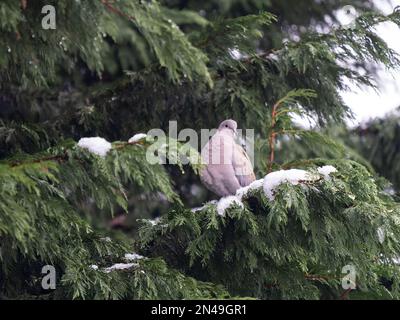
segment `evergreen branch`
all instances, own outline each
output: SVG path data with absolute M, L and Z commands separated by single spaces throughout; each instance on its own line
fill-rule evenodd
M 45 162 L 51 161 L 62 162 L 68 160 L 68 156 L 65 152 L 63 155 L 60 155 L 48 156 L 32 160 L 22 161 L 11 161 L 11 166 L 12 168 L 28 164 L 40 163 Z
M 218 204 L 206 206 L 195 214 L 185 209 L 177 210 L 163 217 L 158 225 L 141 230 L 141 239 L 147 240 L 143 247 L 154 254 L 164 257 L 174 266 L 186 270 L 191 274 L 200 275 L 221 283 L 231 285 L 231 290 L 250 290 L 257 298 L 265 299 L 274 297 L 271 287 L 260 288 L 259 281 L 260 277 L 272 279 L 279 298 L 319 298 L 321 293 L 312 282 L 318 281 L 339 294 L 337 284 L 337 276 L 331 274 L 332 270 L 340 270 L 351 261 L 357 268 L 357 280 L 373 292 L 380 291 L 381 284 L 374 268 L 383 260 L 395 268 L 395 263 L 392 259 L 400 249 L 400 244 L 397 240 L 399 206 L 388 205 L 380 196 L 377 186 L 362 166 L 354 162 L 345 160 L 335 160 L 334 165 L 339 170 L 328 179 L 322 175 L 315 181 L 306 180 L 293 184 L 289 182 L 283 183 L 275 190 L 274 199 L 265 199 L 264 186 L 256 188 L 246 197 L 242 198 L 243 207 L 232 206 L 222 215 L 217 215 L 215 209 Z M 384 224 L 386 239 L 382 242 L 377 235 L 377 229 Z M 317 265 L 319 273 L 308 274 L 303 270 L 315 270 Z M 399 296 L 399 290 L 393 286 L 392 295 Z M 182 261 L 181 255 L 187 256 L 187 261 Z M 160 225 L 169 225 L 165 229 Z M 400 280 L 396 275 L 396 283 Z
M 279 108 L 284 105 L 295 106 L 298 104 L 300 99 L 308 100 L 316 97 L 315 91 L 307 89 L 294 89 L 289 92 L 282 98 L 277 101 L 273 106 L 271 112 L 271 123 L 268 140 L 269 148 L 269 153 L 268 172 L 272 172 L 272 168 L 275 158 L 275 150 L 276 136 L 280 134 L 297 133 L 299 134 L 302 130 L 290 129 L 283 129 L 277 128 L 277 122 L 282 120 L 280 119 L 288 116 L 286 115 L 292 111 L 296 110 L 292 108 L 289 108 L 283 111 L 278 111 Z M 284 121 L 288 122 L 290 126 L 293 126 L 290 119 L 284 119 Z
M 41 4 L 26 0 L 2 0 L 0 5 L 0 85 L 0 239 L 0 297 L 19 299 L 23 297 L 54 299 L 221 299 L 245 292 L 255 299 L 315 299 L 324 297 L 324 289 L 346 298 L 333 274 L 351 261 L 357 268 L 357 282 L 371 294 L 382 294 L 382 276 L 391 280 L 390 297 L 400 298 L 400 273 L 395 261 L 400 251 L 400 207 L 382 180 L 373 178 L 358 153 L 371 160 L 379 172 L 396 181 L 398 158 L 398 120 L 374 124 L 360 135 L 345 130 L 336 136 L 329 131 L 301 130 L 293 124 L 293 114 L 306 114 L 324 124 L 342 120 L 351 114 L 338 92 L 347 88 L 347 80 L 374 87 L 369 61 L 375 61 L 391 68 L 400 67 L 399 56 L 375 33 L 374 26 L 387 20 L 400 25 L 400 11 L 386 16 L 374 13 L 362 14 L 351 28 L 336 28 L 324 34 L 307 30 L 311 23 L 326 26 L 324 19 L 341 6 L 329 0 L 323 7 L 319 1 L 295 5 L 255 0 L 249 5 L 220 6 L 217 0 L 200 4 L 203 10 L 217 19 L 211 22 L 201 16 L 197 1 L 170 2 L 117 0 L 85 1 L 58 0 L 57 28 L 49 33 L 36 23 Z M 207 196 L 191 187 L 199 181 L 192 175 L 181 176 L 175 169 L 146 161 L 148 147 L 128 146 L 142 142 L 115 142 L 99 150 L 89 143 L 86 151 L 70 139 L 101 134 L 111 141 L 151 128 L 166 128 L 168 119 L 177 119 L 181 128 L 208 128 L 223 118 L 233 118 L 244 128 L 254 128 L 260 151 L 256 170 L 271 172 L 280 160 L 297 159 L 279 168 L 307 167 L 307 171 L 277 172 L 239 191 L 237 195 L 207 204 L 195 213 L 185 207 L 174 189 L 169 174 L 176 175 L 179 191 L 188 196 L 187 203 L 202 202 Z M 160 223 L 149 223 L 137 233 L 135 223 L 127 233 L 104 229 L 114 210 L 130 211 L 133 220 L 160 215 Z M 39 282 L 40 266 L 54 264 L 61 279 L 54 292 L 44 293 Z M 157 154 L 161 159 L 176 160 L 181 170 L 185 148 L 168 139 Z M 133 247 L 147 258 L 127 264 L 124 257 Z M 298 41 L 284 40 L 297 24 L 307 29 L 297 31 Z M 255 8 L 278 13 L 279 19 L 268 13 L 250 14 Z M 290 145 L 280 135 L 302 138 Z M 231 198 L 241 203 L 220 210 Z M 335 160 L 316 159 L 322 151 Z M 356 162 L 342 159 L 345 151 Z M 344 141 L 349 148 L 343 150 L 337 141 Z M 199 155 L 188 156 L 190 164 Z M 116 262 L 127 268 L 118 270 Z
M 280 51 L 279 50 L 274 48 L 270 49 L 257 53 L 254 55 L 250 55 L 246 57 L 240 59 L 241 62 L 250 63 L 252 63 L 254 58 L 261 59 L 265 59 L 272 55 L 273 54 L 275 54 Z
M 28 164 L 40 163 L 49 161 L 62 162 L 67 161 L 69 157 L 67 152 L 63 152 L 63 154 L 59 155 L 54 155 L 41 157 L 36 159 L 26 160 L 11 161 L 11 167 L 15 167 L 22 166 Z M 135 142 L 129 142 L 119 143 L 112 149 L 119 150 L 120 150 L 132 145 L 140 145 L 144 143 L 141 141 L 137 141 Z
M 310 274 L 306 274 L 305 277 L 307 280 L 316 281 L 325 281 L 334 280 L 338 280 L 342 279 L 342 277 L 333 275 L 322 275 Z

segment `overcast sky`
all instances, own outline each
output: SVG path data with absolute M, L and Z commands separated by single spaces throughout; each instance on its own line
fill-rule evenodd
M 351 108 L 355 114 L 355 121 L 348 123 L 353 126 L 366 121 L 370 119 L 383 116 L 400 105 L 400 71 L 395 72 L 386 70 L 382 67 L 378 79 L 380 91 L 378 92 L 367 87 L 358 88 L 355 86 L 351 86 L 351 91 L 342 92 L 342 96 L 345 101 Z M 385 23 L 380 25 L 376 28 L 377 32 L 388 44 L 392 48 L 400 54 L 400 29 L 395 25 L 391 23 Z M 391 13 L 396 6 L 400 6 L 400 0 L 392 0 L 390 4 L 383 0 L 377 0 L 377 5 L 386 13 Z

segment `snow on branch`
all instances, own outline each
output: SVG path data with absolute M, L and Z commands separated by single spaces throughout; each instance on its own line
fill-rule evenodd
M 78 146 L 87 150 L 92 153 L 100 156 L 101 157 L 105 157 L 112 147 L 111 143 L 104 139 L 105 138 L 97 137 L 90 137 L 86 138 L 81 138 L 78 143 Z
M 216 206 L 217 212 L 220 216 L 224 216 L 227 209 L 233 206 L 237 206 L 244 209 L 244 206 L 242 200 L 245 197 L 252 191 L 262 188 L 265 195 L 272 202 L 275 198 L 275 191 L 282 183 L 289 183 L 293 185 L 305 184 L 318 181 L 322 179 L 329 180 L 331 173 L 337 172 L 336 168 L 330 165 L 317 168 L 319 175 L 305 170 L 296 169 L 282 170 L 269 173 L 262 179 L 257 180 L 245 187 L 241 188 L 236 191 L 236 195 L 227 196 L 212 204 Z M 205 205 L 201 207 L 192 209 L 192 212 L 200 211 L 207 206 Z
M 124 255 L 124 259 L 128 262 L 124 263 L 116 263 L 110 266 L 102 269 L 103 272 L 108 273 L 118 270 L 125 270 L 140 266 L 138 265 L 140 264 L 136 262 L 139 260 L 145 259 L 147 258 L 143 256 L 136 253 L 127 253 Z M 93 264 L 94 265 L 90 265 L 90 268 L 94 270 L 99 270 L 99 268 L 97 265 Z
M 240 206 L 238 207 L 244 208 L 244 206 L 240 199 L 238 197 L 234 196 L 228 196 L 220 199 L 217 205 L 217 211 L 219 215 L 224 216 L 225 212 L 225 210 L 232 206 L 233 205 Z
M 130 143 L 137 143 L 137 142 L 146 138 L 147 138 L 147 134 L 142 133 L 138 133 L 131 137 L 128 141 Z

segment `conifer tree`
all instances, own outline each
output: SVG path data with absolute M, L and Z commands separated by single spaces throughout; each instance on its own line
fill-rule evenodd
M 399 137 L 399 114 L 398 109 L 393 112 L 388 113 L 383 119 L 372 120 L 365 123 L 350 131 L 345 140 L 342 133 L 342 138 L 344 142 L 359 153 L 363 158 L 369 162 L 376 173 L 386 178 L 392 185 L 387 187 L 387 191 L 393 194 L 398 194 L 400 185 L 399 163 L 398 145 Z
M 230 0 L 190 1 L 168 0 L 163 1 L 95 0 L 80 1 L 4 0 L 0 6 L 0 299 L 180 299 L 245 297 L 263 299 L 338 298 L 348 296 L 349 291 L 341 285 L 346 271 L 354 268 L 356 289 L 350 291 L 350 296 L 399 298 L 399 271 L 396 264 L 400 251 L 400 207 L 365 161 L 355 155 L 353 148 L 328 131 L 298 129 L 293 120 L 294 114 L 311 116 L 322 129 L 328 125 L 340 125 L 352 113 L 338 94 L 349 81 L 368 86 L 376 85 L 370 62 L 380 62 L 388 68 L 399 68 L 400 59 L 375 32 L 375 26 L 382 22 L 400 23 L 400 11 L 385 16 L 375 8 L 372 1 L 348 1 L 360 14 L 349 27 L 335 23 L 335 12 L 345 5 L 340 1 L 246 1 Z M 176 120 L 179 128 L 212 128 L 226 118 L 235 119 L 241 128 L 255 129 L 255 167 L 258 181 L 231 197 L 211 201 L 212 195 L 201 189 L 197 175 L 200 168 L 197 150 L 190 149 L 189 166 L 183 162 L 189 151 L 183 142 L 166 138 L 158 152 L 158 157 L 176 161 L 176 165 L 151 164 L 145 154 L 153 145 L 155 137 L 137 134 L 156 128 L 168 130 L 169 120 Z M 55 267 L 56 288 L 43 287 L 43 266 Z M 285 157 L 284 147 L 288 139 L 302 151 L 297 158 Z M 55 9 L 55 27 L 44 28 L 41 20 L 52 12 L 42 9 L 47 6 Z M 114 218 L 125 217 L 133 223 L 120 230 L 109 225 Z M 390 286 L 382 284 L 382 277 L 390 280 Z M 312 146 L 313 153 L 307 152 L 304 146 Z

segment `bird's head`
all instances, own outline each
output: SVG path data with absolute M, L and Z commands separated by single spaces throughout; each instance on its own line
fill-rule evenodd
M 231 119 L 227 119 L 229 120 L 225 120 L 219 125 L 218 130 L 220 131 L 224 130 L 228 130 L 229 133 L 231 131 L 234 136 L 237 132 L 237 125 L 236 121 L 235 121 Z

